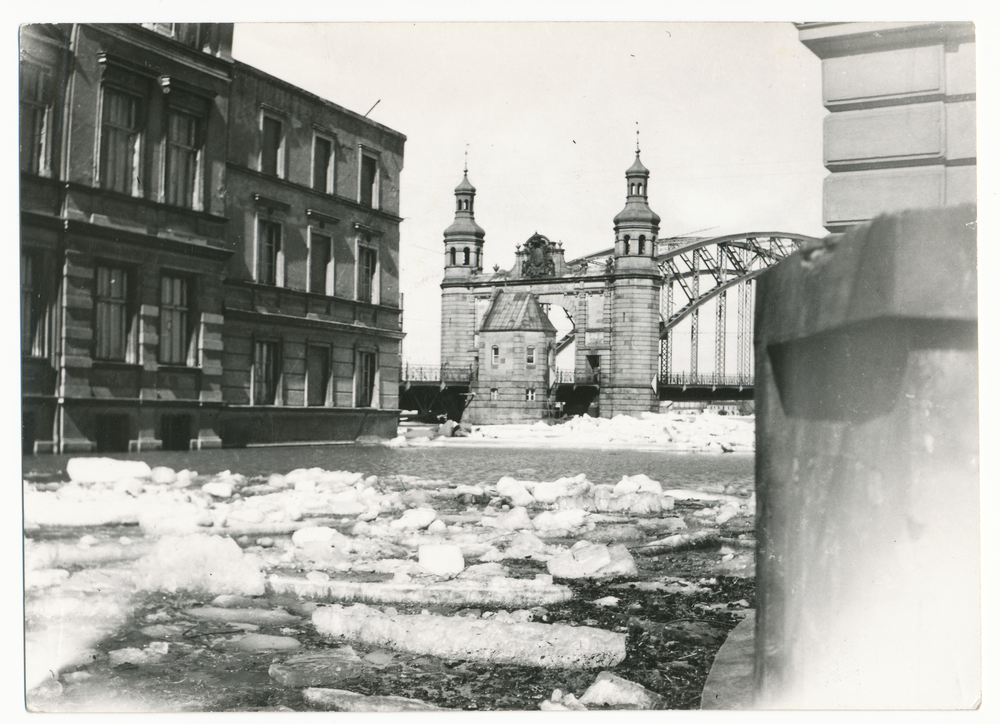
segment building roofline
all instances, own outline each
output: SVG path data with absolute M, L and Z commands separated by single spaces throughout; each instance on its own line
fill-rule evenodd
M 407 139 L 406 135 L 356 112 L 320 96 L 290 82 L 237 59 L 234 59 L 234 73 L 242 71 L 260 77 L 294 92 L 299 93 L 324 106 L 331 110 L 345 114 L 365 124 L 370 125 L 405 142 Z

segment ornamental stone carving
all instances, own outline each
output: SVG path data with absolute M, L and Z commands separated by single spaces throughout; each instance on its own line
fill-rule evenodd
M 553 244 L 545 237 L 536 233 L 523 246 L 524 259 L 522 263 L 521 277 L 538 277 L 555 276 L 555 263 L 552 257 Z

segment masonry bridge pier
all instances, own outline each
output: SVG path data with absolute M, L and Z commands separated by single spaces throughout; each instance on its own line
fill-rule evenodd
M 563 245 L 536 232 L 517 248 L 514 268 L 483 272 L 485 232 L 474 220 L 475 191 L 466 173 L 456 190 L 455 220 L 444 233 L 444 278 L 442 282 L 441 367 L 402 365 L 399 405 L 428 417 L 444 414 L 476 424 L 519 422 L 583 413 L 607 417 L 655 412 L 663 401 L 744 401 L 753 399 L 753 308 L 755 279 L 767 268 L 802 246 L 822 246 L 822 240 L 793 233 L 766 231 L 711 237 L 659 237 L 660 218 L 648 205 L 649 171 L 642 165 L 638 149 L 633 164 L 626 172 L 626 206 L 614 219 L 614 247 L 567 261 Z

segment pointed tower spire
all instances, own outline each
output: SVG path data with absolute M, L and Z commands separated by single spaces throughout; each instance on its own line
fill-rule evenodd
M 474 204 L 476 189 L 468 179 L 467 152 L 464 166 L 463 179 L 455 189 L 456 209 L 454 222 L 444 231 L 444 241 L 446 248 L 446 258 L 445 262 L 446 276 L 482 271 L 482 255 L 485 232 L 474 220 Z
M 638 122 L 636 122 L 636 151 L 635 160 L 625 173 L 627 185 L 626 206 L 614 219 L 614 225 L 616 237 L 615 252 L 616 257 L 641 257 L 651 259 L 655 253 L 654 248 L 659 228 L 660 217 L 649 207 L 647 198 L 649 171 L 641 162 L 640 155 Z

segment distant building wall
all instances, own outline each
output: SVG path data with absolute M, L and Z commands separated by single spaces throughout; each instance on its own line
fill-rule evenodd
M 970 22 L 870 23 L 799 23 L 799 40 L 821 59 L 823 104 L 831 113 L 824 121 L 824 163 L 831 173 L 824 181 L 823 223 L 830 232 L 841 232 L 853 225 L 873 219 L 876 215 L 913 208 L 938 208 L 976 202 L 976 107 L 975 28 Z

